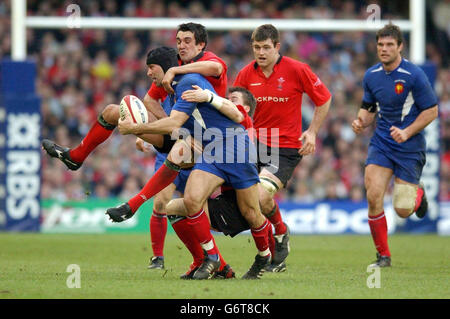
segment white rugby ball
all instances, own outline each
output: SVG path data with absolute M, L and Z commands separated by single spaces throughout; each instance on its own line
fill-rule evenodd
M 134 123 L 140 124 L 144 123 L 148 123 L 148 113 L 146 108 L 142 101 L 137 97 L 133 95 L 127 95 L 123 97 L 120 103 L 120 116 L 122 120 L 125 118 L 125 114 L 129 115 Z

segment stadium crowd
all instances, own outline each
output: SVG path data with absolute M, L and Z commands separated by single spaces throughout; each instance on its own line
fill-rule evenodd
M 124 95 L 133 94 L 142 99 L 151 84 L 146 74 L 145 56 L 149 49 L 164 45 L 175 47 L 175 30 L 140 31 L 126 30 L 85 30 L 68 28 L 57 30 L 27 29 L 27 47 L 29 56 L 37 61 L 38 72 L 37 89 L 42 98 L 43 138 L 49 138 L 64 146 L 75 146 L 87 132 L 103 108 L 110 103 L 118 104 Z M 282 32 L 282 54 L 308 63 L 334 95 L 329 115 L 319 134 L 319 144 L 315 155 L 303 158 L 288 186 L 278 198 L 305 202 L 324 199 L 347 199 L 358 201 L 365 199 L 363 172 L 368 142 L 374 130 L 368 129 L 360 136 L 355 136 L 350 126 L 359 109 L 363 94 L 361 83 L 365 70 L 377 62 L 374 34 L 361 32 L 335 33 Z M 130 1 L 78 1 L 83 16 L 165 17 L 283 18 L 308 18 L 363 19 L 368 16 L 366 9 L 368 2 L 336 0 L 322 1 L 265 1 L 259 0 L 225 1 L 160 1 L 152 0 Z M 154 153 L 140 153 L 135 148 L 135 138 L 116 133 L 87 159 L 82 168 L 76 172 L 68 171 L 61 162 L 43 156 L 43 171 L 42 198 L 67 199 L 85 199 L 87 190 L 98 199 L 113 196 L 128 198 L 134 196 L 154 172 Z M 450 77 L 449 60 L 445 52 L 449 52 L 450 24 L 442 17 L 450 6 L 449 1 L 431 1 L 436 6 L 427 22 L 427 30 L 433 34 L 426 46 L 427 58 L 438 66 L 435 88 L 440 102 L 441 155 L 441 200 L 450 200 Z M 228 66 L 228 77 L 230 86 L 240 69 L 253 59 L 250 43 L 250 32 L 209 32 L 208 50 L 223 58 Z M 68 15 L 65 10 L 72 1 L 28 0 L 28 15 L 61 16 Z M 1 2 L 0 10 L 0 59 L 10 55 L 10 2 Z M 377 1 L 381 6 L 383 19 L 407 18 L 408 11 L 388 1 Z M 313 105 L 305 95 L 303 106 L 303 127 L 307 127 L 313 112 Z M 408 44 L 403 54 L 408 57 Z

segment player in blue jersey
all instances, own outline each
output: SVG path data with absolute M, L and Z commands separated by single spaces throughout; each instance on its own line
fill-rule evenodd
M 198 74 L 188 74 L 175 77 L 173 85 L 175 94 L 168 97 L 172 102 L 173 107 L 169 117 L 161 119 L 152 123 L 136 124 L 129 119 L 119 121 L 119 131 L 123 134 L 167 134 L 183 128 L 203 144 L 204 150 L 200 158 L 196 163 L 187 181 L 184 197 L 184 203 L 188 212 L 188 218 L 194 235 L 208 255 L 193 276 L 194 279 L 208 279 L 220 265 L 218 256 L 219 252 L 211 234 L 208 218 L 203 210 L 203 205 L 212 192 L 225 181 L 236 190 L 239 209 L 251 226 L 251 232 L 259 252 L 253 264 L 249 270 L 242 278 L 247 279 L 255 279 L 261 276 L 266 266 L 270 263 L 271 257 L 269 246 L 269 231 L 270 223 L 261 213 L 258 200 L 258 191 L 257 186 L 259 179 L 256 167 L 256 151 L 242 125 L 234 122 L 219 112 L 216 108 L 220 108 L 223 103 L 217 103 L 216 99 L 222 99 L 214 94 L 210 103 L 197 103 L 184 101 L 181 96 L 184 91 L 192 89 L 193 84 L 214 92 L 212 85 L 202 76 Z M 153 73 L 153 78 L 163 78 L 164 71 L 159 64 L 149 64 L 149 72 Z
M 396 212 L 401 218 L 406 218 L 415 212 L 417 217 L 423 218 L 427 211 L 428 206 L 423 184 L 419 181 L 425 162 L 425 147 L 424 128 L 434 120 L 438 115 L 437 99 L 425 74 L 421 69 L 400 55 L 403 48 L 403 37 L 399 27 L 392 24 L 388 24 L 377 32 L 376 36 L 377 46 L 377 55 L 381 62 L 368 69 L 363 80 L 364 94 L 361 108 L 358 113 L 357 119 L 353 121 L 352 126 L 354 132 L 359 134 L 377 118 L 376 129 L 369 145 L 365 171 L 365 184 L 369 209 L 369 225 L 377 251 L 377 261 L 372 265 L 380 267 L 387 267 L 391 265 L 391 258 L 387 238 L 387 225 L 383 205 L 383 199 L 392 176 L 394 177 L 393 205 Z

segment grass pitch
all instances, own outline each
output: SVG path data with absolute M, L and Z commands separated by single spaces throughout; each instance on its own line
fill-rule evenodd
M 392 256 L 393 267 L 380 270 L 380 288 L 367 288 L 367 278 L 374 273 L 367 272 L 367 265 L 375 259 L 375 250 L 370 236 L 291 236 L 291 252 L 287 262 L 288 268 L 285 273 L 266 273 L 260 281 L 245 281 L 240 279 L 252 263 L 256 252 L 252 237 L 245 235 L 240 235 L 233 239 L 220 235 L 215 239 L 224 257 L 237 273 L 237 280 L 182 281 L 178 276 L 187 270 L 191 258 L 179 239 L 173 234 L 167 236 L 165 246 L 166 270 L 148 270 L 147 265 L 151 252 L 149 235 L 102 234 L 98 235 L 38 234 L 2 234 L 0 236 L 0 298 L 99 298 L 103 299 L 118 298 L 194 299 L 199 298 L 250 299 L 357 298 L 450 298 L 450 237 L 441 237 L 433 235 L 392 235 L 389 240 Z M 81 272 L 81 288 L 68 289 L 66 282 L 71 273 L 65 272 L 70 264 L 78 264 Z

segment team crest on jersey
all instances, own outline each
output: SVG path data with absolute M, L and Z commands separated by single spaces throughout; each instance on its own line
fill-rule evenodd
M 396 83 L 395 84 L 395 90 L 396 94 L 402 94 L 404 90 L 404 86 L 403 83 L 399 82 L 398 82 Z
M 282 88 L 282 85 L 285 81 L 283 77 L 280 77 L 278 80 L 278 90 L 282 90 L 283 86 Z

